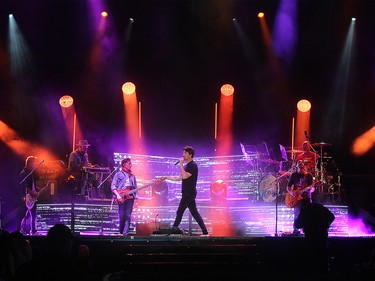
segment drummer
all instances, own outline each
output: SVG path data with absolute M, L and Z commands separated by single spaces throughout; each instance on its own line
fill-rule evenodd
M 302 143 L 302 148 L 303 152 L 296 156 L 296 162 L 299 162 L 297 161 L 302 160 L 304 163 L 306 171 L 310 173 L 315 177 L 315 168 L 318 160 L 320 156 L 316 153 L 312 151 L 311 150 L 311 145 L 309 141 L 304 141 L 303 145 Z

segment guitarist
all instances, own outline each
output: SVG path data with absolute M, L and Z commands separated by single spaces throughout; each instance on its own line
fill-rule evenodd
M 313 183 L 313 178 L 312 174 L 308 173 L 305 168 L 304 161 L 299 159 L 296 164 L 296 171 L 292 173 L 288 181 L 287 188 L 287 192 L 294 198 L 298 198 L 298 202 L 294 207 L 294 221 L 298 216 L 301 209 L 301 199 L 308 199 L 311 203 L 312 193 L 316 190 L 312 185 Z M 310 186 L 312 187 L 305 190 L 301 195 L 297 192 L 309 186 Z M 298 235 L 300 233 L 298 229 L 294 227 L 293 235 L 294 234 Z
M 28 193 L 32 198 L 36 198 L 38 196 L 35 173 L 34 172 L 30 174 L 30 172 L 34 170 L 38 165 L 37 161 L 37 157 L 33 156 L 28 156 L 25 161 L 25 165 L 23 169 L 20 173 L 20 180 L 26 179 L 21 183 L 21 191 L 25 200 Z M 29 210 L 26 206 L 26 202 L 23 202 L 23 211 L 24 217 L 20 218 L 18 228 L 19 231 L 24 232 L 29 232 L 31 229 L 31 234 L 35 235 L 37 233 L 36 226 L 36 202 Z M 29 225 L 30 229 L 23 229 L 22 225 L 22 221 Z
M 135 175 L 131 172 L 132 164 L 130 158 L 124 158 L 121 163 L 121 168 L 113 177 L 111 185 L 111 189 L 116 199 L 120 204 L 118 204 L 119 231 L 120 235 L 128 236 L 129 232 L 129 229 L 131 221 L 131 216 L 133 209 L 134 204 L 136 199 L 138 199 L 138 195 L 137 192 L 124 196 L 124 191 L 129 191 L 137 188 L 137 184 Z

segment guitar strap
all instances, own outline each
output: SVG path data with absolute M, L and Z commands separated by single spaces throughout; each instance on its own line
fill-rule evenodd
M 133 187 L 134 188 L 135 188 L 135 184 L 134 180 L 135 178 L 133 174 L 129 174 L 130 180 Z
M 128 176 L 129 182 L 130 185 L 125 185 L 128 186 L 132 186 L 131 190 L 132 189 L 136 188 L 135 187 L 134 178 L 135 180 L 135 178 L 131 171 L 129 171 L 127 172 L 122 170 L 122 172 Z

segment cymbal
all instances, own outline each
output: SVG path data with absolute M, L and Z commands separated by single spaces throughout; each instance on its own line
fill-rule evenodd
M 331 146 L 332 144 L 321 142 L 320 143 L 316 143 L 310 144 L 313 146 Z
M 301 153 L 305 151 L 301 150 L 286 150 L 286 152 L 291 153 Z

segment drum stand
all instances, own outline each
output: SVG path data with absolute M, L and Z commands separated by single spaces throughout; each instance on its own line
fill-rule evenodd
M 323 147 L 321 144 L 320 149 L 320 158 L 321 156 L 320 165 L 320 179 L 321 183 L 325 183 L 323 172 Z
M 328 192 L 331 197 L 331 201 L 334 202 L 340 202 L 341 200 L 341 173 L 333 160 L 332 159 L 332 164 L 333 162 L 335 168 L 337 172 L 337 184 L 333 183 L 330 187 L 331 190 Z M 334 187 L 337 186 L 337 191 L 334 190 Z M 337 195 L 337 196 L 335 199 L 335 195 Z
M 252 179 L 252 186 L 255 190 L 255 200 L 257 203 L 260 199 L 260 196 L 258 187 L 260 180 L 261 178 L 262 180 L 263 172 L 260 167 L 259 158 L 258 154 L 257 156 L 252 159 L 253 172 Z

